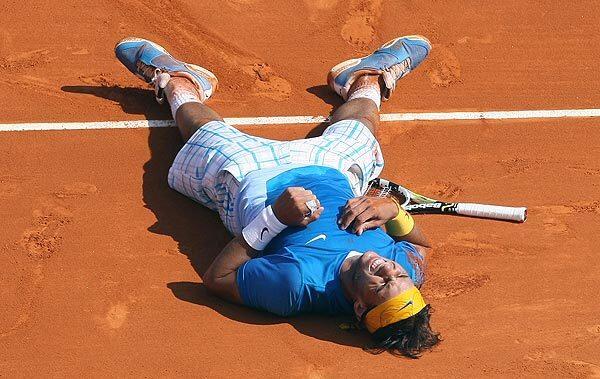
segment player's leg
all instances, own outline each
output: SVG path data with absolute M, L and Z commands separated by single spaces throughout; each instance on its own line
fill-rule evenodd
M 170 105 L 175 120 L 183 140 L 188 141 L 191 136 L 200 128 L 204 125 L 212 121 L 223 121 L 220 115 L 206 105 L 202 103 L 200 96 L 196 88 L 192 82 L 186 78 L 182 77 L 171 77 L 164 89 L 166 99 Z
M 388 42 L 367 57 L 351 59 L 343 62 L 332 68 L 328 76 L 328 85 L 347 102 L 336 110 L 332 118 L 332 123 L 343 120 L 360 120 L 373 133 L 379 122 L 379 109 L 381 100 L 388 100 L 395 88 L 396 82 L 418 66 L 427 56 L 431 48 L 430 42 L 422 36 L 405 36 L 396 38 Z
M 218 81 L 214 74 L 202 67 L 176 60 L 161 46 L 151 41 L 132 37 L 128 37 L 117 43 L 115 47 L 115 53 L 118 59 L 133 73 L 147 82 L 153 84 L 157 101 L 161 104 L 166 98 L 184 141 L 188 140 L 197 130 L 205 124 L 212 121 L 222 121 L 221 117 L 211 109 L 203 104 L 213 94 L 216 89 Z
M 337 109 L 332 116 L 331 123 L 333 124 L 339 121 L 346 120 L 355 120 L 359 121 L 363 124 L 374 134 L 379 124 L 379 106 L 381 99 L 380 75 L 371 75 L 367 74 L 359 77 L 355 80 L 348 92 L 348 100 Z

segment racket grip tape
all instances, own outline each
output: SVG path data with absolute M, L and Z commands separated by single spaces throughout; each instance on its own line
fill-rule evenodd
M 496 219 L 523 222 L 527 219 L 527 208 L 523 207 L 513 207 L 467 203 L 458 203 L 456 209 L 456 213 L 462 215 L 476 217 Z

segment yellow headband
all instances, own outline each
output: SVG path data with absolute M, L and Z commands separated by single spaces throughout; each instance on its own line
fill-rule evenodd
M 427 305 L 416 286 L 392 298 L 377 306 L 368 312 L 364 321 L 367 328 L 370 333 L 374 332 L 378 329 L 399 321 L 410 317 L 421 311 Z

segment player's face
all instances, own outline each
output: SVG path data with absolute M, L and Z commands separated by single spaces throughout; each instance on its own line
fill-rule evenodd
M 378 305 L 395 296 L 415 286 L 408 274 L 399 264 L 392 260 L 380 256 L 374 252 L 366 252 L 357 261 L 354 268 L 353 277 L 353 285 L 357 299 L 368 307 L 372 307 Z

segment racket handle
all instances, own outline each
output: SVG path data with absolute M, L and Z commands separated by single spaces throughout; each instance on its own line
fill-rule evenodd
M 520 222 L 524 222 L 527 217 L 527 208 L 523 207 L 513 207 L 467 203 L 458 203 L 456 209 L 456 213 L 467 216 L 486 218 L 506 220 Z

